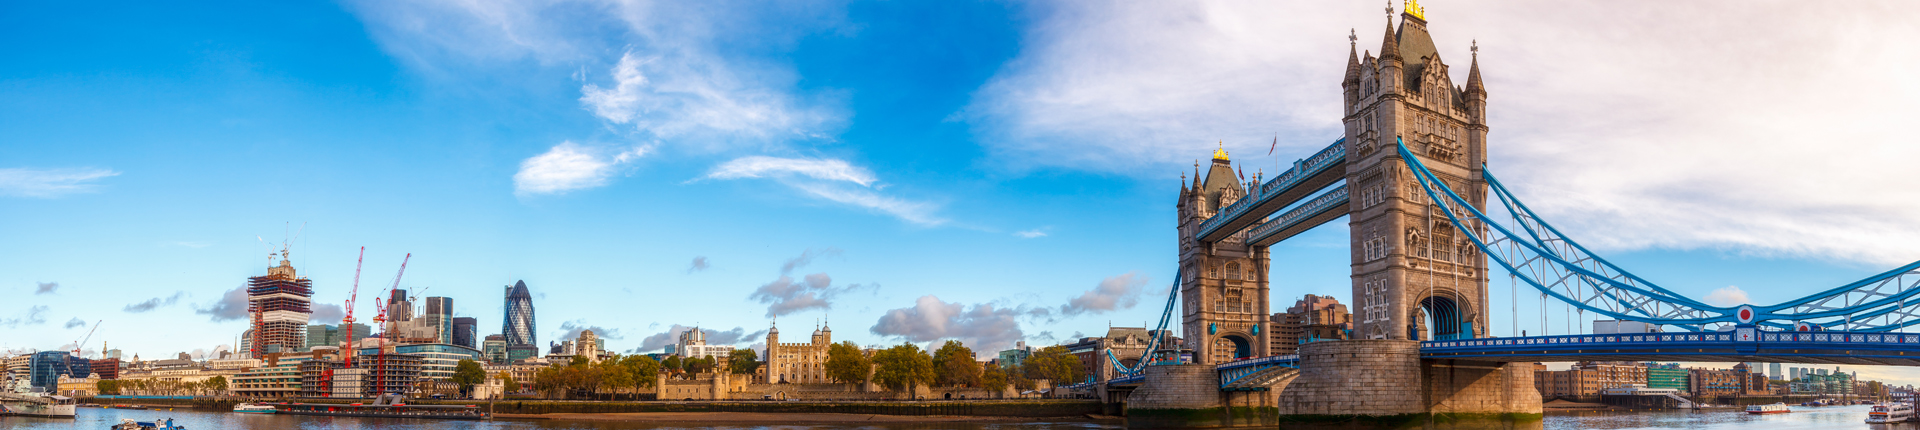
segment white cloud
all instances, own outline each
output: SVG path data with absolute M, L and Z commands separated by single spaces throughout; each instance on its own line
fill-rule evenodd
M 1882 265 L 1920 259 L 1920 189 L 1908 185 L 1909 160 L 1920 159 L 1920 146 L 1906 141 L 1908 119 L 1919 113 L 1920 84 L 1904 71 L 1920 69 L 1920 57 L 1901 55 L 1920 34 L 1905 4 L 1889 2 L 1778 4 L 1756 9 L 1725 1 L 1668 5 L 1657 14 L 1608 2 L 1554 3 L 1504 1 L 1428 5 L 1429 28 L 1457 86 L 1464 83 L 1472 40 L 1477 38 L 1489 94 L 1491 169 L 1549 221 L 1596 250 L 1716 248 L 1766 256 L 1809 257 Z M 1021 54 L 980 90 L 961 117 L 972 123 L 1000 164 L 1017 167 L 1035 166 L 1171 177 L 1222 139 L 1248 170 L 1289 162 L 1338 138 L 1347 29 L 1357 28 L 1360 49 L 1377 52 L 1386 20 L 1376 4 L 1248 2 L 1142 3 L 1115 4 L 1048 3 L 1038 6 Z M 1276 131 L 1283 145 L 1276 160 L 1263 155 Z
M 524 160 L 514 178 L 516 195 L 555 194 L 582 189 L 604 186 L 619 167 L 647 154 L 649 147 L 637 146 L 612 155 L 607 155 L 605 150 L 587 147 L 566 141 L 539 155 Z
M 1034 229 L 1030 230 L 1015 232 L 1014 235 L 1021 238 L 1029 239 L 1049 236 L 1048 233 L 1043 230 L 1045 229 Z
M 797 175 L 828 181 L 842 181 L 855 183 L 864 186 L 872 186 L 877 180 L 872 173 L 863 168 L 853 166 L 844 160 L 830 159 L 784 158 L 762 156 L 749 156 L 731 160 L 715 167 L 706 177 L 713 179 L 728 179 L 782 177 Z
M 1731 286 L 1715 289 L 1702 299 L 1703 302 L 1716 306 L 1729 307 L 1752 303 L 1748 293 L 1736 286 Z
M 761 142 L 810 137 L 830 119 L 830 114 L 797 106 L 790 96 L 767 87 L 742 81 L 733 70 L 718 59 L 681 50 L 672 50 L 647 56 L 626 52 L 612 69 L 613 84 L 608 88 L 589 83 L 582 87 L 581 103 L 597 116 L 614 123 L 631 124 L 652 138 L 677 139 L 688 137 L 735 138 Z
M 1086 313 L 1102 313 L 1131 308 L 1137 305 L 1147 281 L 1146 276 L 1134 271 L 1104 279 L 1093 289 L 1085 292 L 1080 296 L 1069 300 L 1069 304 L 1061 306 L 1061 314 L 1068 316 L 1074 316 Z
M 775 180 L 811 197 L 867 209 L 893 216 L 917 225 L 935 226 L 948 222 L 935 214 L 939 206 L 930 203 L 907 200 L 878 193 L 876 189 L 883 187 L 871 171 L 838 159 L 786 158 L 763 156 L 749 156 L 723 162 L 700 179 L 721 179 L 766 178 Z
M 1021 310 L 996 307 L 992 304 L 975 304 L 970 306 L 960 303 L 947 303 L 931 294 L 917 299 L 914 306 L 889 310 L 869 330 L 875 334 L 899 338 L 912 342 L 930 342 L 942 339 L 957 339 L 977 351 L 997 351 L 1025 337 L 1016 319 L 1024 316 Z
M 121 173 L 109 169 L 87 168 L 54 168 L 50 169 L 28 168 L 0 168 L 0 196 L 7 196 L 41 198 L 54 198 L 73 194 L 93 192 L 98 189 L 97 181 L 104 178 L 117 176 Z

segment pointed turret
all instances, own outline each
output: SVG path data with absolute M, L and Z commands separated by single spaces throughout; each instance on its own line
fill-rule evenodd
M 1357 38 L 1350 28 L 1350 57 L 1343 83 L 1346 86 L 1358 85 L 1361 75 L 1359 55 L 1357 49 Z
M 1381 60 L 1385 61 L 1390 59 L 1397 62 L 1401 60 L 1397 41 L 1397 37 L 1390 19 L 1385 31 L 1385 36 L 1383 37 Z
M 1483 96 L 1486 94 L 1477 62 L 1477 41 L 1475 41 L 1472 50 L 1472 57 L 1468 79 L 1465 90 L 1468 95 L 1478 95 Z

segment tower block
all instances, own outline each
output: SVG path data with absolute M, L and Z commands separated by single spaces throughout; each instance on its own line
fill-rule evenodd
M 1231 167 L 1228 152 L 1217 148 L 1203 177 L 1197 164 L 1194 179 L 1190 186 L 1183 182 L 1177 206 L 1180 244 L 1181 300 L 1185 307 L 1182 320 L 1183 336 L 1199 364 L 1217 364 L 1245 358 L 1270 356 L 1269 329 L 1266 325 L 1269 308 L 1269 255 L 1266 248 L 1249 244 L 1244 231 L 1213 243 L 1203 242 L 1196 237 L 1201 224 L 1247 194 L 1247 189 Z
M 1349 210 L 1352 250 L 1352 290 L 1356 308 L 1354 337 L 1360 339 L 1427 340 L 1483 337 L 1487 332 L 1487 262 L 1477 249 L 1451 225 L 1442 211 L 1430 201 L 1395 148 L 1398 137 L 1440 178 L 1484 211 L 1487 185 L 1482 172 L 1486 156 L 1486 94 L 1477 65 L 1476 43 L 1465 87 L 1452 84 L 1448 65 L 1434 47 L 1422 11 L 1409 4 L 1396 31 L 1389 19 L 1378 57 L 1351 48 L 1344 81 L 1344 117 L 1348 183 L 1353 192 Z

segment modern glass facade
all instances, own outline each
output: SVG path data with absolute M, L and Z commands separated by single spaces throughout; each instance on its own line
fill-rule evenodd
M 502 332 L 509 346 L 530 346 L 537 345 L 537 341 L 534 310 L 529 291 L 524 281 L 517 281 L 515 284 L 506 288 L 505 303 L 505 312 Z
M 42 351 L 33 354 L 30 360 L 29 381 L 32 386 L 52 391 L 58 388 L 57 380 L 61 375 L 71 375 L 71 357 L 68 351 Z
M 1675 389 L 1683 392 L 1688 390 L 1688 377 L 1689 373 L 1688 369 L 1657 367 L 1650 367 L 1646 369 L 1647 387 L 1658 389 Z
M 446 344 L 412 344 L 395 346 L 393 353 L 422 357 L 419 378 L 423 380 L 446 380 L 451 378 L 458 362 L 464 359 L 482 361 L 481 352 L 475 349 L 458 345 Z M 377 348 L 362 348 L 359 354 L 364 357 L 378 354 Z
M 455 317 L 452 321 L 452 325 L 453 329 L 452 338 L 450 343 L 471 348 L 477 348 L 477 319 L 469 317 Z
M 482 343 L 481 351 L 488 363 L 499 364 L 504 364 L 508 363 L 507 356 L 507 346 L 503 335 L 489 335 Z

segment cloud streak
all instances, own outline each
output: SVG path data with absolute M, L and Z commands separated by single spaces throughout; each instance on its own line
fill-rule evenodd
M 142 302 L 126 305 L 122 310 L 130 313 L 142 313 L 151 311 L 160 307 L 173 306 L 186 294 L 182 291 L 167 297 L 162 298 L 158 297 Z
M 649 149 L 641 145 L 608 155 L 609 150 L 583 146 L 567 140 L 551 148 L 546 152 L 523 161 L 518 172 L 514 175 L 515 193 L 521 196 L 548 194 L 562 194 L 572 191 L 605 186 L 620 167 L 639 159 L 648 153 Z
M 60 286 L 59 282 L 39 282 L 34 293 L 36 295 L 55 293 Z
M 763 340 L 767 330 L 749 332 L 741 326 L 730 330 L 723 331 L 711 329 L 701 329 L 707 336 L 707 345 L 737 345 L 748 342 Z M 668 345 L 672 345 L 676 343 L 680 334 L 692 329 L 692 327 L 673 324 L 669 329 L 643 338 L 639 347 L 630 351 L 630 353 L 641 353 L 658 352 Z
M 704 256 L 697 256 L 692 260 L 687 272 L 688 273 L 698 272 L 707 270 L 709 266 L 708 258 Z
M 90 168 L 0 168 L 0 196 L 39 198 L 55 198 L 76 194 L 96 192 L 99 187 L 98 181 L 121 174 L 110 169 Z
M 787 186 L 805 196 L 865 209 L 892 216 L 916 225 L 935 226 L 944 224 L 948 221 L 937 215 L 938 206 L 930 203 L 908 200 L 882 194 L 877 191 L 881 186 L 877 178 L 868 170 L 837 159 L 785 158 L 762 156 L 749 156 L 727 161 L 716 166 L 699 179 L 729 180 L 736 179 L 772 179 Z
M 1068 304 L 1061 306 L 1061 314 L 1068 316 L 1076 316 L 1089 313 L 1102 313 L 1131 308 L 1137 305 L 1147 281 L 1146 276 L 1135 272 L 1130 272 L 1104 279 L 1093 289 L 1085 292 L 1080 296 L 1069 300 Z
M 978 351 L 997 351 L 1025 337 L 1017 320 L 1024 315 L 1020 310 L 997 307 L 992 304 L 979 304 L 969 305 L 945 302 L 932 294 L 917 298 L 913 306 L 889 310 L 868 330 L 877 335 L 893 337 L 911 342 L 922 343 L 946 339 L 957 339 Z
M 0 319 L 0 326 L 5 326 L 9 328 L 17 328 L 22 325 L 38 325 L 47 323 L 45 315 L 50 307 L 43 305 L 30 306 L 24 316 L 12 318 Z
M 245 284 L 225 292 L 219 300 L 203 308 L 196 306 L 195 314 L 209 315 L 211 320 L 216 322 L 243 319 L 248 316 L 248 301 Z

